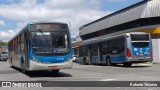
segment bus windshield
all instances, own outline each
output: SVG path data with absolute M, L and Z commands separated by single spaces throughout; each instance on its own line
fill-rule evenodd
M 35 32 L 31 32 L 32 45 L 33 53 L 36 54 L 40 55 L 44 55 L 48 54 L 46 55 L 62 54 L 68 53 L 70 51 L 69 48 L 69 42 L 68 33 L 67 31 L 53 32 L 37 31 Z

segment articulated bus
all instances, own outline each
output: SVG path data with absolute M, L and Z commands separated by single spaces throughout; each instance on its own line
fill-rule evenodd
M 88 41 L 83 41 L 80 47 L 79 58 L 80 56 L 79 61 L 80 63 L 91 64 L 104 64 L 108 66 L 111 65 L 122 64 L 127 67 L 132 65 L 132 63 L 139 63 L 146 62 L 150 62 L 153 60 L 152 57 L 152 50 L 151 37 L 149 33 L 137 32 L 133 32 L 135 33 L 127 33 L 110 37 L 108 38 L 104 38 L 96 39 Z
M 27 71 L 44 70 L 48 70 L 53 72 L 54 73 L 58 73 L 59 71 L 59 69 L 68 69 L 72 68 L 72 54 L 71 50 L 72 50 L 70 34 L 69 29 L 67 24 L 63 23 L 55 23 L 57 22 L 51 23 L 44 23 L 38 22 L 40 23 L 30 23 L 25 27 L 15 36 L 9 41 L 8 50 L 9 48 L 9 62 L 11 66 L 16 67 L 21 69 L 23 73 L 26 73 Z

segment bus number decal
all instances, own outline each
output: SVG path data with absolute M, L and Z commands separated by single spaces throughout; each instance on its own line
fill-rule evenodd
M 64 58 L 57 58 L 57 60 L 64 60 Z

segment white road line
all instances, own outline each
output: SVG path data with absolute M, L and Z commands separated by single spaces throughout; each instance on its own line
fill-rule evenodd
M 113 81 L 117 79 L 115 79 L 102 79 L 99 81 Z

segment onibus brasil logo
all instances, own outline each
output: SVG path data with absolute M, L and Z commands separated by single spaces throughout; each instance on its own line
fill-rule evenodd
M 2 82 L 2 87 L 42 87 L 42 83 L 36 82 Z

